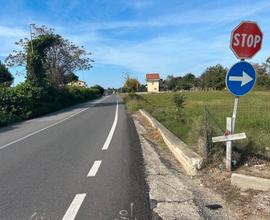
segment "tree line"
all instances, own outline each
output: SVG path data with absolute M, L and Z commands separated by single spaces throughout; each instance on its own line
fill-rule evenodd
M 20 46 L 20 50 L 14 51 L 6 57 L 5 63 L 0 63 L 0 126 L 16 121 L 33 117 L 54 111 L 58 109 L 101 96 L 104 92 L 104 88 L 98 85 L 89 88 L 85 88 L 67 85 L 69 82 L 78 81 L 78 76 L 74 73 L 77 71 L 91 69 L 94 61 L 88 57 L 92 54 L 86 51 L 84 47 L 77 46 L 74 43 L 55 33 L 54 30 L 45 26 L 39 27 L 34 26 L 34 33 L 30 39 L 26 38 L 19 40 L 16 44 Z M 12 85 L 14 78 L 7 67 L 24 66 L 26 71 L 25 81 L 20 83 L 16 86 L 10 87 Z
M 160 91 L 167 91 L 190 90 L 222 90 L 226 88 L 225 82 L 225 78 L 229 68 L 224 67 L 218 63 L 217 65 L 208 67 L 198 78 L 193 73 L 188 73 L 183 76 L 177 76 L 169 75 L 164 79 L 160 79 Z M 266 61 L 261 64 L 253 63 L 253 67 L 255 68 L 257 76 L 257 80 L 255 88 L 258 90 L 270 90 L 270 56 Z M 136 91 L 145 92 L 147 89 L 144 84 L 140 84 L 137 79 L 128 76 L 125 79 L 124 85 L 118 90 L 121 92 L 127 92 Z
M 218 63 L 217 65 L 208 67 L 198 78 L 193 73 L 189 73 L 183 76 L 178 76 L 174 77 L 173 75 L 168 75 L 166 79 L 160 81 L 160 91 L 166 91 L 170 90 L 174 91 L 181 90 L 190 90 L 194 89 L 201 90 L 222 90 L 226 88 L 225 82 L 225 78 L 229 68 L 224 67 Z M 256 89 L 263 90 L 270 90 L 270 57 L 265 62 L 261 64 L 253 63 L 253 65 L 256 71 L 257 76 Z
M 191 73 L 189 73 L 183 76 L 178 76 L 174 77 L 173 75 L 168 75 L 166 79 L 160 81 L 160 90 L 163 91 L 173 90 L 171 91 L 184 90 L 222 90 L 226 88 L 225 79 L 228 69 L 219 64 L 209 67 L 198 77 Z M 265 62 L 261 64 L 253 63 L 253 67 L 255 68 L 257 76 L 256 89 L 261 90 L 270 90 L 270 57 Z

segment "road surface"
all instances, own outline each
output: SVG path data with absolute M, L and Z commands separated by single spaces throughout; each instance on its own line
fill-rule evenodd
M 133 122 L 128 116 L 121 101 L 115 94 L 96 101 L 83 104 L 44 117 L 38 118 L 0 129 L 0 220 L 30 219 L 71 220 L 75 219 L 100 220 L 117 220 L 124 219 L 137 220 L 150 219 L 147 188 L 145 183 L 143 161 L 139 140 Z

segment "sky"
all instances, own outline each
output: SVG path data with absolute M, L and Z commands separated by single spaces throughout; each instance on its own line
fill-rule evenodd
M 45 25 L 55 29 L 55 32 L 72 41 L 78 45 L 83 46 L 92 53 L 91 57 L 94 61 L 92 70 L 77 72 L 77 75 L 89 85 L 99 84 L 105 87 L 119 87 L 123 84 L 125 72 L 132 77 L 137 78 L 141 83 L 145 83 L 145 74 L 151 72 L 158 72 L 163 79 L 168 75 L 180 76 L 190 72 L 198 77 L 207 67 L 219 64 L 229 67 L 238 61 L 229 47 L 231 31 L 243 20 L 256 21 L 259 25 L 264 34 L 262 49 L 251 61 L 261 63 L 265 61 L 270 55 L 270 0 L 264 0 L 240 0 L 236 1 L 222 0 L 209 1 L 205 0 L 81 0 L 48 0 L 44 1 L 36 0 L 0 0 L 0 59 L 2 60 L 17 47 L 14 42 L 21 38 L 29 37 L 29 24 L 34 23 L 38 26 Z M 15 84 L 24 81 L 24 75 L 15 76 Z M 18 69 L 14 68 L 10 71 L 15 75 Z

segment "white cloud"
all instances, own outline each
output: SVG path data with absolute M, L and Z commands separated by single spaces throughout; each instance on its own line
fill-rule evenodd
M 26 31 L 23 30 L 17 27 L 0 26 L 0 37 L 9 38 L 9 37 L 16 38 L 20 38 L 25 36 L 26 35 Z
M 140 43 L 134 43 L 127 45 L 105 46 L 107 45 L 96 45 L 92 48 L 97 62 L 107 64 L 111 64 L 125 67 L 138 72 L 143 72 L 155 71 L 168 73 L 173 72 L 182 72 L 184 73 L 189 71 L 195 66 L 191 63 L 196 63 L 196 59 L 201 61 L 209 58 L 209 54 L 213 53 L 216 48 L 214 44 L 208 46 L 200 40 L 191 38 L 178 33 L 177 34 L 159 37 Z M 202 45 L 206 45 L 203 48 Z
M 269 10 L 270 2 L 260 1 L 253 5 L 245 4 L 241 4 L 241 7 L 235 3 L 231 5 L 214 9 L 210 9 L 209 5 L 204 5 L 205 11 L 198 7 L 187 11 L 183 13 L 169 14 L 169 13 L 145 19 L 109 21 L 110 22 L 90 22 L 80 23 L 73 26 L 67 24 L 59 25 L 61 24 L 47 25 L 54 27 L 60 34 L 80 45 L 84 45 L 89 51 L 93 52 L 93 58 L 97 63 L 117 65 L 129 70 L 143 73 L 151 71 L 155 71 L 167 74 L 174 73 L 183 73 L 191 72 L 199 74 L 208 66 L 220 63 L 229 67 L 232 62 L 236 61 L 229 48 L 230 29 L 241 20 L 258 15 L 262 12 Z M 0 50 L 0 55 L 6 55 L 14 48 L 13 43 L 20 38 L 28 35 L 27 31 L 14 27 L 0 26 L 0 37 L 3 41 L 4 45 Z M 142 37 L 133 41 L 128 38 L 121 40 L 110 33 L 117 29 L 116 33 L 123 32 L 129 33 L 130 30 L 135 29 L 138 31 L 145 30 L 162 30 L 156 36 L 149 39 Z M 145 8 L 151 8 L 153 1 L 135 1 L 138 3 L 130 5 L 138 10 Z M 261 62 L 265 59 L 270 48 L 266 45 L 254 61 Z M 269 18 L 260 20 L 266 30 L 270 23 Z M 207 31 L 211 31 L 212 35 L 207 38 L 200 37 Z M 168 27 L 173 27 L 174 31 L 170 30 L 165 35 L 164 31 L 168 30 Z M 270 38 L 270 33 L 265 32 L 265 39 Z M 189 31 L 182 28 L 184 25 L 191 27 Z M 71 8 L 76 5 L 76 1 L 69 7 Z M 227 28 L 225 31 L 223 25 Z
M 28 33 L 20 28 L 18 27 L 12 27 L 4 26 L 0 26 L 0 36 L 1 42 L 0 55 L 1 57 L 5 57 L 13 50 L 17 48 L 19 47 L 15 45 L 15 42 L 22 38 L 26 37 Z
M 122 1 L 121 2 L 121 3 L 126 5 L 131 8 L 136 10 L 140 10 L 148 8 L 156 4 L 156 1 L 152 0 L 142 0 L 130 1 L 124 0 Z
M 270 7 L 270 2 L 260 1 L 253 5 L 247 4 L 242 4 L 240 7 L 239 4 L 232 4 L 228 6 L 224 7 L 214 8 L 216 9 L 207 8 L 203 9 L 199 7 L 194 9 L 172 14 L 166 14 L 154 16 L 147 19 L 127 20 L 96 22 L 86 22 L 79 24 L 77 28 L 82 29 L 89 29 L 93 31 L 125 28 L 129 29 L 134 28 L 143 28 L 148 27 L 152 28 L 184 25 L 194 24 L 211 25 L 217 25 L 221 23 L 225 23 L 243 20 L 258 14 L 261 12 L 266 12 Z M 145 6 L 150 6 L 152 3 L 152 1 L 143 2 L 139 1 L 126 4 L 132 4 L 134 8 L 141 4 Z

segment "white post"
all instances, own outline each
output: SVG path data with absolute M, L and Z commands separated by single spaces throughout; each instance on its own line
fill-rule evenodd
M 232 145 L 232 141 L 226 141 L 226 168 L 230 173 L 231 169 L 231 161 Z M 227 132 L 228 130 L 231 134 L 232 130 L 232 119 L 231 117 L 227 117 L 226 120 L 226 124 Z
M 235 123 L 237 114 L 237 110 L 238 106 L 239 97 L 235 97 L 234 101 L 234 105 L 232 119 L 232 123 L 231 134 L 234 134 L 235 127 Z

